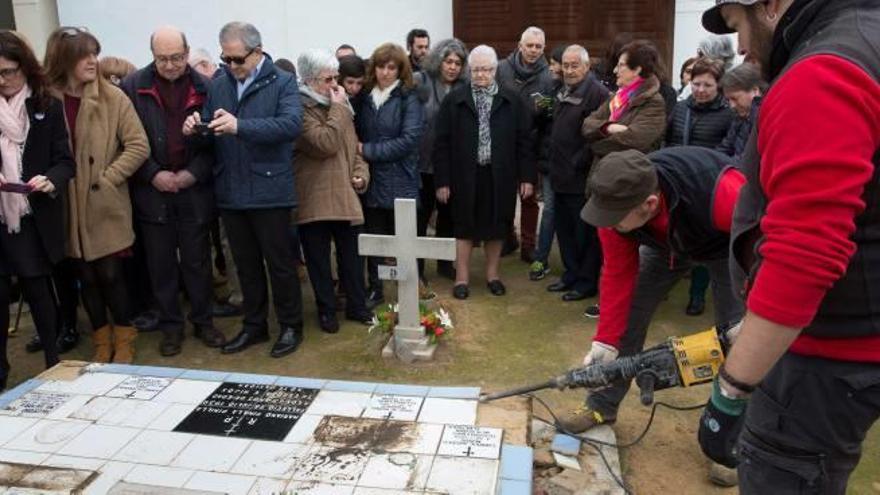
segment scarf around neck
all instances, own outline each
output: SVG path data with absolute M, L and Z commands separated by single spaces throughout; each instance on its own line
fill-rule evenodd
M 491 163 L 491 133 L 490 124 L 491 110 L 494 97 L 498 92 L 498 85 L 494 80 L 491 85 L 485 88 L 477 87 L 472 85 L 472 93 L 474 100 L 478 118 L 478 165 L 486 165 Z
M 30 123 L 25 103 L 32 93 L 31 88 L 27 84 L 21 90 L 8 100 L 0 96 L 0 159 L 2 159 L 2 173 L 6 182 L 15 183 L 22 183 L 22 157 Z M 0 197 L 0 219 L 6 226 L 9 233 L 13 234 L 20 232 L 21 218 L 30 212 L 30 207 L 25 195 L 11 192 L 1 192 Z
M 637 79 L 628 85 L 619 89 L 610 100 L 610 122 L 616 122 L 629 107 L 632 97 L 635 93 L 642 85 L 646 79 L 637 76 Z
M 304 95 L 312 99 L 320 105 L 328 108 L 331 104 L 329 97 L 320 94 L 315 91 L 304 82 L 299 85 L 299 92 Z M 344 104 L 351 114 L 354 118 L 355 112 L 348 98 L 345 98 Z
M 383 90 L 376 86 L 372 89 L 370 95 L 373 101 L 374 105 L 377 110 L 389 99 L 393 90 L 397 88 L 400 83 L 399 79 L 392 84 Z

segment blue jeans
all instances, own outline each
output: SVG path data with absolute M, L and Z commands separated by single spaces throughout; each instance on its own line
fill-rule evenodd
M 543 199 L 543 210 L 541 215 L 537 246 L 533 257 L 535 261 L 540 261 L 545 264 L 547 263 L 555 234 L 554 205 L 554 193 L 548 176 L 542 174 L 541 178 Z

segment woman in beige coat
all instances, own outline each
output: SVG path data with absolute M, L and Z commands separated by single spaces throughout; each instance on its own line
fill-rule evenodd
M 94 330 L 95 355 L 92 361 L 130 363 L 133 359 L 136 331 L 131 325 L 131 307 L 122 273 L 122 259 L 130 254 L 134 238 L 127 180 L 142 164 L 149 155 L 149 146 L 146 135 L 129 99 L 121 90 L 99 76 L 97 58 L 100 48 L 98 40 L 83 28 L 62 27 L 52 33 L 47 44 L 45 65 L 49 84 L 64 104 L 65 118 L 70 132 L 72 148 L 76 164 L 76 174 L 69 187 L 67 255 L 77 260 L 82 284 L 82 299 Z
M 367 323 L 373 318 L 365 305 L 364 272 L 363 263 L 357 251 L 357 227 L 365 222 L 357 194 L 365 192 L 369 179 L 368 165 L 357 151 L 358 140 L 353 121 L 353 111 L 343 88 L 337 85 L 338 73 L 338 61 L 330 52 L 309 51 L 298 58 L 298 74 L 302 82 L 299 86 L 303 104 L 303 130 L 296 142 L 295 179 L 298 201 L 297 220 L 300 237 L 317 303 L 320 327 L 324 332 L 333 333 L 339 330 L 330 264 L 330 241 L 335 244 L 340 263 L 339 276 L 346 295 L 346 319 Z

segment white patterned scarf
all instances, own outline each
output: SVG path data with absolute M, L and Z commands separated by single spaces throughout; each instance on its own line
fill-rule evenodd
M 485 88 L 477 87 L 472 85 L 472 93 L 477 111 L 479 128 L 478 135 L 478 165 L 483 166 L 487 165 L 491 163 L 491 133 L 490 124 L 491 110 L 494 97 L 498 92 L 498 85 L 494 80 L 491 85 Z

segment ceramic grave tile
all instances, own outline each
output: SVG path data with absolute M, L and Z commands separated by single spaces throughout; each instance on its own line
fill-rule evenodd
M 137 465 L 122 479 L 128 483 L 133 483 L 175 488 L 182 488 L 184 485 L 196 472 L 190 470 L 160 466 L 141 465 Z
M 173 431 L 180 432 L 281 441 L 287 436 L 291 429 L 311 404 L 319 390 L 272 385 L 232 383 L 227 382 L 220 386 L 190 413 Z
M 253 441 L 247 450 L 240 457 L 230 472 L 240 474 L 245 474 L 288 479 L 292 476 L 294 467 L 301 458 L 305 456 L 308 451 L 307 445 L 264 441 Z
M 136 437 L 114 456 L 113 460 L 124 462 L 163 465 L 167 465 L 193 440 L 194 436 L 189 434 L 170 432 L 145 430 Z M 159 444 L 162 448 L 156 448 Z
M 292 493 L 298 495 L 352 495 L 355 489 L 353 485 L 346 485 L 323 483 L 312 481 L 292 481 L 287 488 L 287 493 Z
M 104 459 L 77 457 L 62 455 L 52 455 L 40 464 L 42 465 L 54 467 L 98 471 L 107 461 Z
M 35 390 L 42 392 L 58 392 L 87 395 L 103 395 L 130 377 L 128 375 L 113 373 L 84 373 L 72 381 L 56 380 L 52 380 L 45 383 Z
M 496 428 L 489 428 L 464 425 L 446 425 L 439 446 L 438 455 L 452 456 L 475 457 L 491 459 L 499 459 L 503 430 Z
M 171 404 L 145 428 L 153 430 L 171 431 L 187 417 L 197 406 L 189 404 Z
M 392 419 L 396 420 L 414 421 L 418 414 L 424 398 L 418 397 L 394 395 L 375 395 L 371 398 L 369 406 L 363 413 L 363 417 L 368 418 Z
M 166 410 L 169 405 L 164 403 L 131 399 L 123 399 L 98 420 L 99 424 L 131 427 L 140 428 L 144 428 L 157 418 L 160 414 Z
M 414 449 L 420 439 L 418 424 L 411 422 L 362 418 L 353 418 L 338 416 L 325 416 L 314 432 L 315 445 L 335 448 L 341 450 L 358 450 L 378 452 L 406 452 Z
M 67 421 L 41 420 L 4 445 L 4 449 L 12 449 L 32 452 L 55 453 L 87 427 L 91 423 L 79 421 Z
M 285 492 L 285 489 L 289 483 L 287 480 L 284 480 L 272 478 L 260 477 L 256 481 L 247 495 L 277 495 L 281 494 L 292 495 L 296 492 Z
M 178 379 L 171 383 L 168 387 L 155 397 L 155 401 L 160 402 L 188 404 L 199 404 L 218 388 L 222 384 L 219 382 L 205 381 L 182 379 Z
M 197 436 L 175 458 L 170 466 L 204 471 L 227 472 L 250 445 L 250 441 L 245 439 L 217 437 L 213 436 Z
M 73 394 L 58 392 L 43 392 L 35 391 L 26 394 L 7 405 L 2 411 L 11 416 L 40 417 L 45 417 L 52 413 L 58 409 L 73 398 Z
M 89 421 L 96 421 L 122 401 L 124 399 L 99 396 L 92 398 L 75 411 L 74 411 L 67 417 L 74 419 L 79 419 Z
M 112 426 L 96 425 L 90 425 L 58 451 L 59 455 L 106 459 L 110 458 L 121 449 L 139 433 L 138 429 Z
M 359 450 L 350 448 L 346 449 L 315 447 L 296 465 L 292 478 L 297 481 L 317 481 L 329 483 L 355 485 L 366 465 L 369 455 L 367 451 Z
M 342 416 L 359 417 L 368 406 L 372 397 L 370 393 L 362 392 L 332 391 L 326 390 L 322 390 L 317 396 L 307 412 L 308 414 L 321 415 L 335 415 Z
M 498 467 L 498 461 L 493 460 L 458 457 L 444 457 L 438 456 L 434 460 L 425 490 L 458 495 L 481 495 L 494 494 Z
M 190 480 L 185 484 L 184 488 L 223 493 L 230 495 L 247 495 L 255 482 L 255 478 L 251 476 L 237 475 L 221 473 L 196 472 Z
M 36 423 L 37 419 L 33 418 L 11 417 L 0 416 L 0 445 L 1 445 L 15 437 Z
M 407 453 L 391 453 L 389 454 L 375 454 L 371 456 L 358 482 L 358 487 L 367 487 L 413 491 L 422 491 L 425 487 L 433 459 L 433 456 L 424 456 Z
M 131 376 L 109 391 L 105 395 L 109 397 L 118 397 L 131 399 L 148 400 L 152 399 L 166 388 L 173 380 L 169 378 L 146 376 Z
M 418 418 L 418 422 L 446 424 L 468 424 L 472 425 L 476 422 L 477 401 L 471 400 L 450 399 L 440 398 L 426 398 Z

